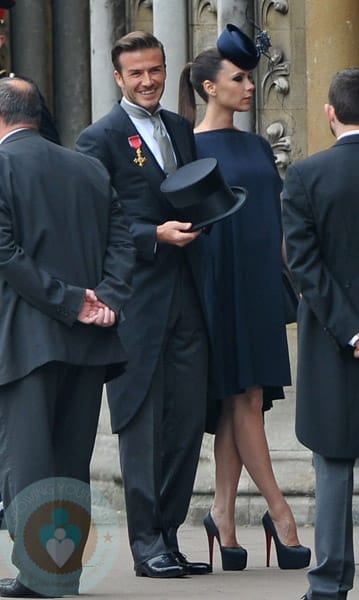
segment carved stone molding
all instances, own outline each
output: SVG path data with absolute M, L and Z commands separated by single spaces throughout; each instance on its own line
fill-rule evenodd
M 269 32 L 273 45 L 266 54 L 268 58 L 267 64 L 263 59 L 259 73 L 260 81 L 259 123 L 263 133 L 268 139 L 273 151 L 278 169 L 282 176 L 291 160 L 292 140 L 286 133 L 287 124 L 280 120 L 284 105 L 284 101 L 286 97 L 285 107 L 289 102 L 288 97 L 290 93 L 290 75 L 291 63 L 286 58 L 284 48 L 278 46 L 278 38 L 283 39 L 279 26 L 274 25 L 277 21 L 273 20 L 273 29 Z M 268 23 L 270 10 L 286 16 L 289 11 L 289 0 L 259 0 L 256 13 L 260 28 L 265 31 Z M 268 120 L 273 122 L 267 127 Z
M 131 9 L 133 15 L 138 15 L 141 10 L 143 9 L 147 9 L 151 10 L 153 7 L 153 0 L 136 0 L 130 4 Z
M 261 19 L 261 23 L 266 25 L 268 13 L 272 7 L 276 11 L 282 14 L 286 14 L 289 9 L 289 0 L 262 0 L 262 3 L 260 11 Z
M 275 157 L 275 161 L 278 169 L 284 171 L 291 161 L 290 155 L 291 151 L 291 137 L 285 134 L 285 129 L 286 125 L 282 121 L 274 122 L 267 127 L 266 131 L 269 143 L 270 143 Z
M 200 18 L 204 11 L 211 13 L 217 14 L 217 0 L 201 0 L 198 2 L 197 13 L 198 11 L 198 15 Z
M 264 76 L 263 76 L 261 85 L 264 101 L 267 101 L 271 90 L 274 87 L 277 93 L 285 97 L 289 93 L 290 87 L 289 83 L 290 67 L 290 61 L 282 61 L 283 53 L 279 48 L 272 48 L 270 52 L 270 58 L 268 68 Z
M 154 0 L 130 0 L 132 1 L 127 0 L 128 2 L 128 7 L 130 18 L 130 25 L 129 30 L 135 30 L 142 29 L 152 31 L 153 21 L 153 8 Z

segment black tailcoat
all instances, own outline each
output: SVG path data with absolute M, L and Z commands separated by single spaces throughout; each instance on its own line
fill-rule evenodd
M 120 324 L 120 334 L 129 356 L 126 374 L 108 386 L 108 392 L 113 432 L 119 431 L 129 422 L 142 404 L 150 385 L 164 338 L 172 298 L 179 270 L 183 260 L 188 260 L 194 281 L 198 290 L 199 266 L 196 240 L 183 249 L 169 244 L 156 244 L 156 229 L 159 224 L 173 220 L 181 220 L 159 189 L 165 174 L 143 141 L 141 151 L 146 160 L 142 167 L 135 163 L 136 152 L 128 139 L 138 133 L 128 116 L 118 102 L 109 113 L 81 133 L 76 145 L 77 150 L 97 157 L 106 165 L 122 203 L 137 250 L 137 258 L 133 283 L 134 292 L 126 311 L 126 321 Z M 188 121 L 174 113 L 165 110 L 160 113 L 174 146 L 178 167 L 195 159 L 195 151 L 192 127 Z
M 289 263 L 303 296 L 299 306 L 298 321 L 299 343 L 298 358 L 296 433 L 300 441 L 315 452 L 330 458 L 350 458 L 359 456 L 359 361 L 353 357 L 353 348 L 347 343 L 359 330 L 359 133 L 341 139 L 331 148 L 290 166 L 287 172 L 283 195 L 283 217 Z

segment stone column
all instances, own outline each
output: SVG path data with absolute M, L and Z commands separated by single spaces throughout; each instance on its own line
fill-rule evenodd
M 154 34 L 164 45 L 166 54 L 167 72 L 166 87 L 162 102 L 165 107 L 176 112 L 178 104 L 178 90 L 179 76 L 182 69 L 188 58 L 187 54 L 188 48 L 187 5 L 186 0 L 153 0 L 153 28 Z
M 11 52 L 12 56 L 11 69 L 16 75 L 21 75 L 29 77 L 36 82 L 51 106 L 52 94 L 52 89 L 50 84 L 52 61 L 52 51 L 50 34 L 51 14 L 51 8 L 46 0 L 27 0 L 27 2 L 18 2 L 11 12 Z
M 227 23 L 231 23 L 235 24 L 248 35 L 253 38 L 253 28 L 249 21 L 247 20 L 246 13 L 252 18 L 253 12 L 252 8 L 253 0 L 217 0 L 217 14 L 218 36 L 222 31 Z M 255 107 L 253 106 L 250 112 L 242 113 L 235 113 L 235 124 L 238 128 L 246 131 L 250 131 L 254 129 L 254 121 Z
M 109 111 L 118 98 L 119 94 L 119 89 L 115 82 L 113 75 L 113 68 L 111 60 L 111 50 L 113 43 L 114 20 L 113 16 L 113 4 L 112 0 L 106 0 L 102 3 L 97 0 L 90 0 L 91 70 L 92 121 L 95 121 Z
M 246 12 L 252 18 L 253 14 L 252 7 L 252 0 L 217 0 L 217 14 L 218 32 L 221 32 L 225 25 L 230 22 L 238 26 L 250 36 L 252 33 L 252 27 L 246 18 Z
M 53 3 L 54 68 L 55 100 L 55 108 L 61 141 L 65 146 L 72 147 L 79 133 L 91 120 L 90 57 L 89 24 L 89 5 L 88 0 L 64 0 Z
M 308 134 L 308 155 L 334 144 L 334 139 L 329 130 L 327 121 L 323 112 L 323 106 L 327 99 L 328 86 L 332 77 L 338 70 L 359 64 L 359 4 L 357 0 L 331 0 L 329 9 L 327 0 L 306 0 L 306 29 L 307 81 L 307 112 Z

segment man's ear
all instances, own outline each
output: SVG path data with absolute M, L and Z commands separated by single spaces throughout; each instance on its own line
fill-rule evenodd
M 117 84 L 120 88 L 122 88 L 122 84 L 123 82 L 122 77 L 119 71 L 115 70 L 114 71 L 114 77 Z
M 328 103 L 327 102 L 324 106 L 324 111 L 329 122 L 330 123 L 334 121 L 336 117 L 334 107 Z

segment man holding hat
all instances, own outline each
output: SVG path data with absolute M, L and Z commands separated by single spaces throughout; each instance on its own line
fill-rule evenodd
M 166 74 L 164 47 L 152 34 L 138 31 L 128 34 L 116 42 L 112 51 L 115 79 L 123 94 L 121 102 L 116 104 L 110 113 L 83 131 L 77 142 L 77 150 L 97 156 L 108 169 L 123 206 L 138 251 L 133 283 L 134 293 L 126 315 L 126 321 L 118 327 L 129 356 L 126 374 L 107 387 L 113 431 L 119 433 L 121 466 L 125 492 L 129 538 L 137 576 L 173 577 L 209 573 L 209 564 L 189 562 L 179 549 L 177 530 L 185 520 L 192 492 L 205 422 L 207 371 L 207 337 L 199 294 L 196 243 L 200 231 L 190 231 L 192 223 L 181 219 L 159 188 L 167 175 L 195 158 L 194 141 L 190 122 L 162 108 L 159 103 L 164 90 Z

